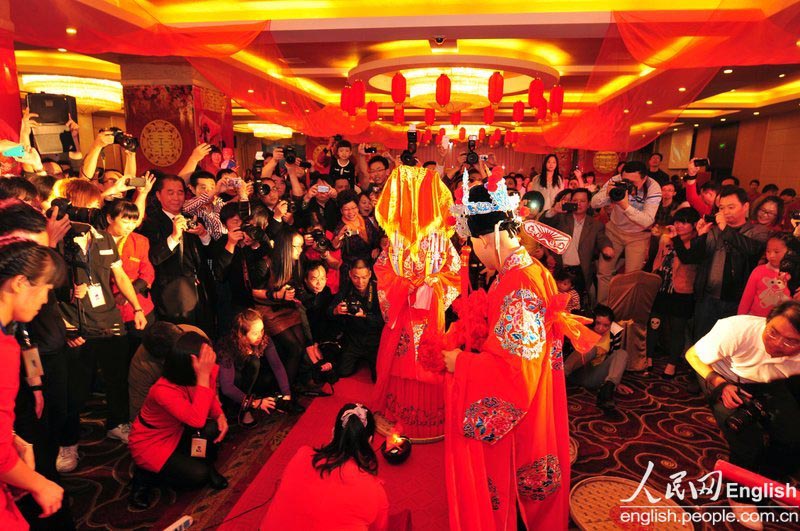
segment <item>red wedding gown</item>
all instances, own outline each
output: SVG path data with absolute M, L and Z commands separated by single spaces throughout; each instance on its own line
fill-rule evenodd
M 564 311 L 566 301 L 558 292 L 552 276 L 539 262 L 532 259 L 522 247 L 507 258 L 488 294 L 488 338 L 478 353 L 463 352 L 458 356 L 454 374 L 448 373 L 445 384 L 446 416 L 445 453 L 450 525 L 452 530 L 516 530 L 518 504 L 528 529 L 563 530 L 568 526 L 568 499 L 570 480 L 569 437 L 565 383 L 561 346 L 564 335 L 568 335 L 578 350 L 587 351 L 598 337 Z

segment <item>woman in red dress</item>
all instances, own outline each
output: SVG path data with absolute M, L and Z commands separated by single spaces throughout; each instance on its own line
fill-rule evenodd
M 18 455 L 22 440 L 16 439 L 13 430 L 15 398 L 19 388 L 21 351 L 13 333 L 14 323 L 26 323 L 33 319 L 47 300 L 49 291 L 64 279 L 64 264 L 55 252 L 32 241 L 12 236 L 0 237 L 0 367 L 4 369 L 0 373 L 0 530 L 26 530 L 29 526 L 17 508 L 7 486 L 12 486 L 30 493 L 42 509 L 42 517 L 48 517 L 60 509 L 63 496 L 63 489 L 32 469 L 32 463 L 23 462 Z
M 375 429 L 375 422 L 372 412 L 361 404 L 347 403 L 337 413 L 331 442 L 317 450 L 307 446 L 301 447 L 286 467 L 277 492 L 260 526 L 261 530 L 276 530 L 331 531 L 342 530 L 355 531 L 362 530 L 379 531 L 387 528 L 388 514 L 388 499 L 381 480 L 377 478 L 377 457 L 371 445 Z

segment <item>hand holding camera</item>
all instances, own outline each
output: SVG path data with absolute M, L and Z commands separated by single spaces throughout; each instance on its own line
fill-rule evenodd
M 743 395 L 747 398 L 752 398 L 752 395 L 738 388 L 736 385 L 728 383 L 729 384 L 724 384 L 720 397 L 725 407 L 729 409 L 736 409 L 744 403 L 742 396 Z
M 284 152 L 283 148 L 278 147 L 273 149 L 273 160 L 277 162 L 284 159 Z
M 187 228 L 187 220 L 181 215 L 177 215 L 172 219 L 173 225 L 173 230 L 171 236 L 174 240 L 179 240 L 183 237 L 183 233 Z

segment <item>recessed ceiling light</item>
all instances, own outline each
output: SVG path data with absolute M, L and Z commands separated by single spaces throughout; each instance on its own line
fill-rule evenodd
M 67 27 L 66 30 L 65 30 L 68 35 L 76 35 L 77 33 L 77 29 L 73 27 Z
M 69 51 L 65 48 L 59 48 L 56 50 L 63 53 Z
M 678 88 L 678 91 L 681 92 L 685 92 L 686 90 L 686 88 L 685 87 L 682 87 Z
M 255 92 L 254 89 L 248 89 L 247 92 L 251 94 Z
M 628 112 L 629 114 L 629 109 L 624 109 L 624 110 L 623 112 L 627 114 Z
M 652 105 L 653 101 L 651 100 L 647 100 L 646 103 L 648 105 Z
M 726 118 L 721 118 L 720 121 L 724 122 L 725 120 L 726 122 Z
M 754 110 L 753 115 L 756 116 L 760 115 L 760 112 L 759 111 L 755 111 Z
M 673 127 L 673 131 L 678 131 L 678 129 L 676 126 L 674 129 Z
M 787 75 L 783 73 L 778 76 L 779 78 L 783 78 Z
M 281 103 L 280 101 L 281 105 L 285 105 L 288 103 L 285 101 L 281 101 Z
M 310 111 L 309 109 L 305 109 L 304 111 L 305 113 L 309 113 Z
M 722 71 L 724 72 L 722 73 L 726 74 L 730 74 L 734 71 L 731 69 L 726 69 Z
M 699 127 L 699 125 L 700 124 L 696 123 L 692 125 L 695 127 Z
M 736 92 L 736 89 L 731 89 L 730 92 Z

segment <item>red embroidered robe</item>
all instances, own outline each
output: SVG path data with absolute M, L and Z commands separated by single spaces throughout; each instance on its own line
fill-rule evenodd
M 578 350 L 587 351 L 597 337 L 564 311 L 566 300 L 558 292 L 552 276 L 539 262 L 534 260 L 520 247 L 504 263 L 488 295 L 488 338 L 479 353 L 463 352 L 458 356 L 454 374 L 449 372 L 445 382 L 446 420 L 445 442 L 446 475 L 450 512 L 450 527 L 454 530 L 516 530 L 517 501 L 528 529 L 567 529 L 570 468 L 567 406 L 561 347 L 564 334 L 568 334 Z
M 449 240 L 438 232 L 422 238 L 414 261 L 407 249 L 401 251 L 395 246 L 380 255 L 374 266 L 378 284 L 378 295 L 385 323 L 377 358 L 377 380 L 371 405 L 374 410 L 380 412 L 389 420 L 401 423 L 403 435 L 417 438 L 429 438 L 444 434 L 444 412 L 443 375 L 430 372 L 419 363 L 418 350 L 423 331 L 430 327 L 444 334 L 444 312 L 458 295 L 460 258 Z M 431 282 L 430 306 L 427 310 L 413 307 L 426 278 Z M 396 247 L 399 251 L 393 256 Z

